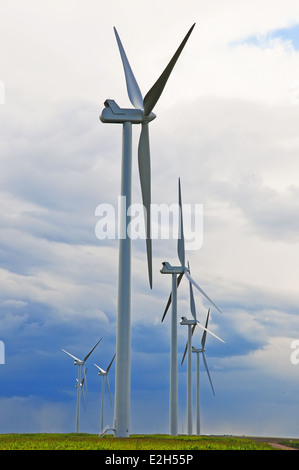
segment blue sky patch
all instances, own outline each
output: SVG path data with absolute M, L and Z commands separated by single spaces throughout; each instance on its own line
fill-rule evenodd
M 283 28 L 275 30 L 263 35 L 255 36 L 257 35 L 247 37 L 247 38 L 234 42 L 233 45 L 248 44 L 248 45 L 259 46 L 272 39 L 280 39 L 284 41 L 290 41 L 292 44 L 295 50 L 299 50 L 299 23 L 293 26 L 288 28 Z

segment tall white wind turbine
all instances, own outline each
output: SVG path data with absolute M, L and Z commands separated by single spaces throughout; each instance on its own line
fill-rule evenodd
M 190 296 L 190 309 L 193 318 L 189 320 L 185 317 L 181 318 L 180 325 L 188 325 L 188 338 L 183 356 L 182 358 L 181 365 L 183 364 L 186 354 L 188 351 L 187 364 L 187 434 L 192 435 L 193 431 L 192 414 L 193 416 L 192 409 L 192 337 L 194 333 L 196 326 L 198 326 L 204 330 L 203 335 L 206 335 L 207 332 L 211 334 L 215 337 L 222 342 L 224 342 L 223 340 L 209 330 L 207 328 L 207 322 L 204 328 L 197 319 L 192 284 L 193 283 L 189 282 Z
M 105 378 L 106 380 L 107 386 L 111 407 L 112 405 L 112 401 L 109 383 L 108 375 L 113 362 L 115 357 L 115 355 L 114 355 L 106 370 L 102 369 L 101 367 L 94 363 L 94 364 L 98 369 L 99 370 L 98 375 L 102 377 L 102 386 L 101 407 L 101 418 L 100 429 L 100 433 L 103 433 L 104 429 L 104 403 L 105 383 Z
M 63 349 L 61 350 L 64 352 L 74 359 L 74 365 L 78 366 L 77 398 L 76 411 L 76 427 L 75 429 L 77 434 L 79 432 L 80 410 L 80 397 L 81 383 L 86 385 L 85 386 L 87 392 L 86 372 L 85 365 L 85 364 L 87 360 L 91 354 L 100 342 L 103 339 L 101 338 L 96 344 L 84 358 L 83 360 L 80 359 L 76 357 L 67 351 Z M 83 378 L 82 382 L 81 381 L 81 366 L 83 370 Z
M 120 232 L 119 249 L 118 307 L 117 316 L 116 361 L 115 384 L 115 408 L 114 425 L 116 437 L 129 437 L 130 404 L 131 344 L 131 241 L 127 229 L 130 221 L 128 211 L 131 204 L 132 156 L 132 124 L 141 124 L 141 131 L 138 148 L 138 160 L 141 188 L 145 217 L 146 243 L 149 283 L 152 288 L 152 255 L 151 232 L 151 215 L 150 211 L 151 199 L 151 176 L 150 165 L 149 124 L 156 116 L 152 111 L 158 100 L 163 90 L 175 64 L 183 49 L 195 25 L 195 23 L 188 32 L 163 72 L 144 98 L 143 98 L 116 29 L 114 30 L 125 74 L 128 96 L 135 109 L 124 109 L 119 107 L 114 100 L 108 99 L 104 102 L 105 107 L 102 112 L 100 118 L 103 123 L 112 123 L 123 124 L 122 145 L 121 198 L 123 203 Z
M 220 313 L 221 311 L 193 279 L 190 275 L 190 270 L 185 264 L 185 248 L 183 224 L 182 202 L 180 178 L 178 182 L 179 204 L 180 215 L 179 220 L 179 232 L 177 248 L 178 255 L 181 265 L 179 266 L 172 266 L 167 262 L 162 262 L 163 268 L 159 271 L 163 274 L 172 274 L 172 291 L 170 295 L 161 321 L 163 322 L 169 307 L 172 303 L 171 322 L 170 357 L 170 421 L 169 423 L 171 435 L 178 435 L 178 372 L 177 349 L 177 289 L 184 275 L 185 275 L 191 284 L 195 286 L 208 301 L 213 304 Z
M 196 353 L 197 358 L 196 371 L 196 434 L 200 436 L 200 356 L 198 355 L 202 354 L 204 364 L 209 380 L 212 390 L 212 391 L 215 396 L 215 393 L 208 366 L 205 354 L 206 332 L 205 330 L 202 335 L 201 344 L 201 348 L 196 348 L 192 345 L 192 352 Z M 206 320 L 205 326 L 207 329 L 210 314 L 210 310 L 209 308 Z

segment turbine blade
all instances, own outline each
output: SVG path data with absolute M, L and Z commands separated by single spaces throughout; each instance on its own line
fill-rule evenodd
M 115 353 L 110 363 L 107 368 L 107 373 L 108 373 L 110 369 L 116 355 Z
M 204 352 L 202 352 L 204 364 L 207 372 L 211 387 L 214 395 L 215 395 L 215 393 L 211 378 L 209 371 L 207 362 Z
M 188 342 L 187 340 L 186 344 L 183 356 L 181 362 L 181 366 L 183 363 L 188 349 Z
M 102 375 L 105 375 L 106 373 L 106 371 L 104 370 L 96 364 L 94 362 L 94 364 L 100 371 Z
M 172 293 L 170 293 L 170 294 L 164 313 L 161 321 L 162 323 L 164 319 L 169 308 L 171 304 L 172 298 Z M 177 287 L 178 287 L 180 283 L 184 273 L 180 273 L 178 277 L 177 278 Z
M 131 68 L 122 44 L 117 31 L 114 26 L 114 31 L 116 38 L 124 69 L 127 88 L 128 95 L 131 102 L 134 107 L 139 109 L 143 109 L 143 98 L 140 90 Z
M 82 384 L 81 391 L 83 404 L 84 408 L 84 411 L 86 411 L 85 398 L 84 394 L 83 381 Z
M 184 361 L 188 348 L 188 340 L 186 344 L 186 345 L 182 359 L 181 364 L 182 365 Z M 193 325 L 192 327 L 191 336 L 192 337 L 194 332 L 197 325 Z
M 181 190 L 180 179 L 179 177 L 178 189 L 179 209 L 179 230 L 178 237 L 177 250 L 179 259 L 181 263 L 181 266 L 185 267 L 185 244 L 184 240 L 183 219 L 182 205 Z
M 188 32 L 175 53 L 163 72 L 155 83 L 146 95 L 143 101 L 144 113 L 147 117 L 148 116 L 156 104 L 161 94 L 172 71 L 174 66 L 178 59 L 192 31 L 195 25 L 195 22 Z
M 198 285 L 193 279 L 187 271 L 187 268 L 184 273 L 189 281 L 198 289 L 207 300 L 221 313 L 222 313 L 221 311 L 217 306 L 208 296 Z
M 75 360 L 80 362 L 82 361 L 67 351 L 63 349 L 61 350 L 70 356 Z
M 87 385 L 87 381 L 86 377 L 87 369 L 86 370 L 83 364 L 83 373 L 82 388 L 83 388 L 84 383 L 85 385 L 86 395 L 88 395 Z
M 201 328 L 206 332 L 207 332 L 212 335 L 219 340 L 224 343 L 225 343 L 224 341 L 215 334 L 206 328 L 198 322 L 199 323 L 197 323 L 200 328 Z
M 107 388 L 108 390 L 110 402 L 110 403 L 112 407 L 112 401 L 110 389 L 108 375 L 106 375 Z
M 192 283 L 190 282 L 189 281 L 190 298 L 190 310 L 193 317 L 195 321 L 196 320 L 197 320 L 196 316 L 196 312 L 194 298 Z
M 103 338 L 101 338 L 92 349 L 85 357 L 83 362 L 85 363 L 88 358 L 100 342 L 102 339 Z
M 206 335 L 207 331 L 205 330 L 204 330 L 201 342 L 202 348 L 203 349 L 204 349 L 206 340 Z M 208 326 L 209 317 L 210 313 L 210 309 L 209 307 L 207 316 L 205 326 L 206 330 Z
M 152 288 L 152 252 L 151 229 L 151 173 L 150 158 L 149 135 L 148 123 L 144 122 L 142 125 L 138 148 L 138 158 L 139 172 L 142 196 L 143 203 L 145 214 L 146 245 L 147 255 L 148 268 L 148 272 L 150 288 Z

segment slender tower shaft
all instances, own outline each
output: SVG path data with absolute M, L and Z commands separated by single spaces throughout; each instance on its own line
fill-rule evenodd
M 78 375 L 77 392 L 77 396 L 76 415 L 76 433 L 80 432 L 79 431 L 80 410 L 80 400 L 81 374 L 81 365 L 79 365 L 78 368 Z
M 105 389 L 104 380 L 104 376 L 102 376 L 102 388 L 101 405 L 101 420 L 100 431 L 102 434 L 104 427 L 104 395 Z
M 187 431 L 188 435 L 192 435 L 192 360 L 191 339 L 192 335 L 191 328 L 192 330 L 192 325 L 188 325 L 188 352 L 187 373 Z
M 130 391 L 131 369 L 131 241 L 127 231 L 129 222 L 128 209 L 131 204 L 132 157 L 132 123 L 126 120 L 123 124 L 122 159 L 121 188 L 122 201 L 124 206 L 121 212 L 119 250 L 118 302 L 117 319 L 116 355 L 115 378 L 115 410 L 114 421 L 115 437 L 129 437 L 130 407 Z
M 178 434 L 178 378 L 177 355 L 177 275 L 172 273 L 172 304 L 171 327 L 170 362 L 170 434 L 174 436 Z
M 200 359 L 199 352 L 197 352 L 196 355 L 197 364 L 196 371 L 196 433 L 199 437 L 200 433 Z

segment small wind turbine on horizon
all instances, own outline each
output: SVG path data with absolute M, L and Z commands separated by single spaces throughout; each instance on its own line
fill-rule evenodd
M 197 358 L 196 371 L 196 434 L 200 436 L 200 359 L 199 355 L 202 354 L 204 364 L 214 396 L 215 396 L 215 393 L 208 366 L 205 354 L 206 332 L 205 330 L 202 335 L 201 344 L 201 348 L 199 349 L 192 346 L 192 352 L 196 354 Z M 205 325 L 205 328 L 207 328 L 209 320 L 210 313 L 210 309 L 208 309 L 208 312 Z
M 104 403 L 105 383 L 105 378 L 106 380 L 107 386 L 111 407 L 112 405 L 112 401 L 109 383 L 108 375 L 116 354 L 114 354 L 114 355 L 106 370 L 104 370 L 99 366 L 95 363 L 94 364 L 98 369 L 99 370 L 98 375 L 102 377 L 102 381 L 101 406 L 101 415 L 100 430 L 100 434 L 103 433 L 104 429 Z
M 147 262 L 150 288 L 152 288 L 152 254 L 151 231 L 151 179 L 149 133 L 149 124 L 156 116 L 152 111 L 159 99 L 171 73 L 195 25 L 193 24 L 163 72 L 143 99 L 143 97 L 128 60 L 116 28 L 114 30 L 124 70 L 128 95 L 134 109 L 128 109 L 120 108 L 114 100 L 106 99 L 100 118 L 103 123 L 115 123 L 123 125 L 122 144 L 121 197 L 124 197 L 124 205 L 122 214 L 120 232 L 122 236 L 119 241 L 119 263 L 118 294 L 115 385 L 115 408 L 114 425 L 116 437 L 129 437 L 130 405 L 131 348 L 131 241 L 127 231 L 130 220 L 128 209 L 131 205 L 132 179 L 132 124 L 141 124 L 141 132 L 138 147 L 138 165 L 145 219 Z
M 187 362 L 187 434 L 192 435 L 193 431 L 192 414 L 192 337 L 197 326 L 203 329 L 203 335 L 209 333 L 222 342 L 224 342 L 223 340 L 209 330 L 207 328 L 207 322 L 205 327 L 197 320 L 196 313 L 192 284 L 189 280 L 190 300 L 190 309 L 193 319 L 189 320 L 185 317 L 181 318 L 180 325 L 188 325 L 188 338 L 183 356 L 182 358 L 181 365 L 183 364 L 186 354 L 188 351 Z
M 193 279 L 190 274 L 190 269 L 185 264 L 185 248 L 183 224 L 183 217 L 180 178 L 179 177 L 178 183 L 179 217 L 179 231 L 177 247 L 177 251 L 181 266 L 172 266 L 167 262 L 162 262 L 163 268 L 159 271 L 163 274 L 172 274 L 172 289 L 161 321 L 163 322 L 169 307 L 172 303 L 171 322 L 170 361 L 170 435 L 178 435 L 178 374 L 177 351 L 177 289 L 184 275 L 185 275 L 191 284 L 195 286 L 208 301 L 220 312 L 221 311 L 216 305 L 199 286 Z
M 87 388 L 86 373 L 85 364 L 87 360 L 91 354 L 100 342 L 103 339 L 101 338 L 96 344 L 84 358 L 83 360 L 80 359 L 63 349 L 61 350 L 64 352 L 74 359 L 74 365 L 78 366 L 77 390 L 77 394 L 76 415 L 76 427 L 75 429 L 77 434 L 79 432 L 80 410 L 80 397 L 81 383 L 84 384 L 87 393 Z M 81 381 L 81 366 L 83 370 L 83 376 L 82 383 Z
M 85 402 L 84 391 L 84 387 L 85 377 L 83 377 L 82 382 L 81 380 L 80 385 L 77 377 L 76 380 L 76 384 L 75 386 L 78 390 L 78 386 L 80 389 L 81 394 L 82 392 L 82 398 L 84 409 L 84 410 L 86 409 Z M 85 371 L 85 376 L 87 373 L 87 368 Z

